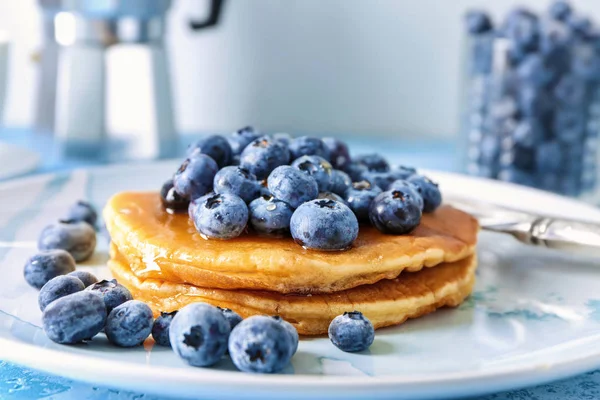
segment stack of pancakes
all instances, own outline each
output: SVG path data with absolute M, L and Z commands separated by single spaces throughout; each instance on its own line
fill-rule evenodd
M 111 197 L 104 211 L 105 222 L 112 239 L 109 266 L 114 277 L 128 288 L 136 299 L 146 302 L 156 313 L 177 310 L 192 302 L 205 302 L 232 309 L 244 317 L 256 314 L 279 315 L 294 325 L 300 334 L 313 335 L 326 333 L 330 320 L 346 311 L 359 310 L 368 317 L 376 328 L 398 324 L 445 306 L 457 306 L 469 295 L 474 285 L 476 264 L 475 249 L 478 227 L 476 220 L 469 215 L 448 206 L 442 206 L 433 213 L 424 214 L 420 225 L 410 235 L 385 235 L 368 225 L 361 225 L 358 237 L 351 249 L 339 252 L 322 252 L 304 249 L 289 238 L 262 237 L 249 233 L 227 241 L 202 239 L 186 214 L 170 214 L 162 207 L 159 193 L 141 192 L 124 192 Z

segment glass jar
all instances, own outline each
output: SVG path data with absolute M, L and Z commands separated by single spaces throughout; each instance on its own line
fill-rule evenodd
M 469 174 L 521 184 L 570 196 L 587 198 L 594 196 L 597 179 L 598 134 L 600 127 L 600 45 L 597 39 L 579 37 L 553 21 L 540 22 L 539 34 L 530 48 L 518 47 L 514 41 L 491 30 L 468 34 L 464 87 L 464 133 L 466 141 L 465 164 Z

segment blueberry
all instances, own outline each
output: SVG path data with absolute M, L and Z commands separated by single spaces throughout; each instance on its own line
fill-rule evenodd
M 353 161 L 346 165 L 345 171 L 350 177 L 352 181 L 358 181 L 362 180 L 362 177 L 365 172 L 368 172 L 368 168 L 364 164 L 356 162 Z
M 221 312 L 228 322 L 232 331 L 235 326 L 236 326 L 243 320 L 241 316 L 234 311 L 228 308 L 224 308 L 218 307 L 216 308 Z
M 428 178 L 424 176 L 420 175 L 414 175 L 407 179 L 411 183 L 416 187 L 417 191 L 421 196 L 423 200 L 423 212 L 432 212 L 439 207 L 442 201 L 441 193 L 439 189 L 438 184 L 432 181 Z M 398 188 L 394 189 L 398 191 Z
M 273 316 L 272 318 L 274 319 L 282 325 L 286 330 L 290 336 L 292 342 L 292 346 L 290 346 L 291 354 L 292 357 L 296 352 L 298 348 L 299 340 L 299 336 L 297 331 L 295 327 L 291 324 L 279 316 Z
M 591 20 L 587 17 L 575 15 L 571 15 L 566 21 L 568 26 L 571 28 L 574 33 L 580 37 L 585 39 L 589 37 L 593 32 L 593 24 Z
M 415 197 L 422 211 L 425 204 L 423 198 L 420 194 L 420 188 L 413 183 L 409 181 L 404 179 L 400 179 L 395 181 L 389 186 L 387 190 L 398 190 L 400 191 L 411 190 L 416 192 L 420 195 Z
M 352 184 L 352 180 L 348 174 L 340 170 L 332 169 L 331 183 L 330 188 L 331 192 L 335 193 L 341 196 L 344 196 L 346 191 L 350 188 Z
M 539 20 L 534 14 L 524 9 L 516 9 L 509 13 L 503 27 L 503 34 L 519 48 L 525 49 L 529 51 L 535 49 L 539 39 L 540 31 Z
M 347 352 L 356 352 L 368 349 L 374 340 L 374 328 L 371 322 L 358 311 L 347 312 L 334 318 L 330 324 L 328 330 L 329 337 L 332 343 L 341 350 Z
M 313 155 L 305 155 L 294 160 L 291 166 L 313 177 L 316 181 L 318 185 L 318 189 L 320 192 L 329 190 L 332 184 L 332 173 L 333 169 L 330 163 L 325 159 L 319 156 Z
M 121 347 L 132 347 L 141 344 L 150 335 L 153 325 L 153 316 L 152 311 L 149 306 L 140 301 L 134 300 L 130 300 L 114 308 L 109 314 L 106 320 L 105 332 L 108 339 L 111 343 Z
M 289 146 L 292 140 L 292 136 L 290 134 L 282 132 L 277 132 L 279 133 L 274 133 L 272 136 L 274 140 L 279 142 L 287 146 Z
M 90 257 L 94 251 L 96 244 L 96 234 L 92 226 L 85 222 L 75 222 L 66 220 L 45 227 L 40 234 L 38 241 L 38 250 L 64 249 L 72 255 L 76 262 L 84 261 Z
M 278 141 L 273 140 L 266 135 L 251 142 L 242 152 L 240 158 L 240 166 L 251 172 L 259 179 L 265 179 L 277 166 L 289 164 L 290 159 L 290 153 L 288 147 L 284 144 Z
M 90 339 L 102 330 L 105 325 L 107 314 L 106 308 L 100 296 L 86 291 L 81 291 L 58 299 L 49 304 L 45 309 L 42 317 L 43 327 L 46 334 L 52 341 L 63 344 L 71 344 Z
M 161 315 L 153 322 L 151 333 L 155 343 L 161 346 L 170 347 L 171 345 L 169 339 L 169 330 L 172 320 L 177 313 L 177 310 L 172 312 L 161 312 Z
M 132 295 L 128 289 L 114 280 L 103 280 L 92 285 L 86 288 L 87 291 L 100 295 L 104 302 L 108 313 L 109 313 L 116 307 L 124 303 L 133 299 Z
M 554 94 L 557 100 L 564 106 L 579 106 L 584 102 L 586 93 L 585 84 L 581 79 L 572 74 L 568 74 L 561 77 L 554 89 Z
M 396 170 L 391 170 L 387 172 L 367 172 L 363 174 L 363 180 L 366 180 L 374 184 L 379 187 L 383 190 L 387 190 L 390 184 L 397 180 L 409 178 L 408 177 L 413 175 L 417 172 L 411 168 L 401 167 Z
M 204 154 L 196 154 L 185 160 L 174 175 L 173 181 L 175 189 L 179 195 L 189 200 L 193 200 L 202 196 L 209 192 L 213 189 L 213 181 L 218 169 L 217 163 L 210 157 Z
M 536 149 L 536 167 L 538 172 L 556 172 L 560 171 L 563 162 L 562 157 L 562 152 L 560 143 L 555 140 L 539 144 Z
M 243 199 L 247 203 L 251 202 L 254 199 L 260 194 L 260 183 L 256 180 L 256 176 L 251 173 L 247 170 L 243 168 L 234 166 L 223 167 L 215 176 L 214 181 L 214 191 L 219 194 L 228 193 L 236 195 Z
M 85 288 L 86 287 L 90 286 L 93 284 L 98 282 L 98 279 L 92 274 L 86 271 L 78 270 L 73 271 L 67 274 L 68 276 L 72 276 L 77 278 L 83 283 Z
M 217 308 L 205 303 L 193 303 L 182 308 L 172 320 L 169 331 L 170 343 L 175 352 L 190 365 L 202 367 L 213 365 L 220 360 L 227 350 L 227 345 L 231 329 L 229 321 L 225 317 Z
M 555 136 L 562 142 L 567 143 L 576 143 L 581 140 L 585 133 L 586 118 L 582 111 L 578 109 L 572 109 L 564 108 L 559 110 L 554 114 L 553 127 Z
M 270 317 L 262 316 L 253 316 L 244 320 L 235 327 L 231 333 L 229 340 L 229 352 L 232 360 L 238 369 L 245 372 L 266 373 L 274 373 L 279 371 L 289 364 L 292 354 L 293 343 L 290 333 L 281 323 Z
M 525 148 L 532 148 L 542 141 L 544 134 L 544 129 L 542 125 L 537 120 L 533 119 L 525 119 L 520 122 L 515 129 L 513 133 L 513 138 L 515 143 Z
M 343 170 L 351 160 L 348 147 L 345 143 L 337 139 L 331 137 L 323 138 L 323 142 L 329 150 L 330 156 L 330 162 L 334 168 L 338 169 Z
M 38 296 L 38 304 L 42 312 L 51 302 L 52 302 L 62 297 L 84 290 L 84 285 L 77 277 L 62 275 L 54 278 L 47 282 L 41 289 Z
M 230 145 L 226 139 L 219 135 L 213 135 L 201 139 L 188 147 L 187 153 L 188 157 L 193 158 L 195 154 L 204 154 L 212 158 L 220 168 L 229 165 L 232 157 L 232 150 Z
M 506 96 L 492 102 L 489 107 L 489 114 L 493 121 L 503 120 L 516 117 L 519 110 L 517 102 L 513 97 Z
M 557 0 L 552 3 L 549 9 L 549 13 L 552 18 L 559 21 L 565 21 L 569 18 L 572 13 L 572 9 L 569 3 L 565 1 L 561 0 Z
M 473 75 L 487 75 L 491 72 L 493 56 L 493 49 L 494 39 L 489 35 L 477 37 L 472 41 L 470 51 L 470 73 Z
M 256 139 L 260 137 L 260 135 L 251 125 L 246 127 L 242 128 L 228 136 L 227 139 L 230 145 L 233 155 L 240 155 L 246 146 Z
M 85 201 L 79 200 L 69 208 L 69 210 L 65 219 L 68 220 L 80 222 L 81 221 L 86 222 L 92 226 L 95 226 L 97 221 L 98 216 L 96 211 L 94 207 L 89 203 Z
M 308 155 L 310 156 L 312 155 L 319 156 L 328 161 L 329 161 L 331 156 L 329 148 L 324 142 L 323 140 L 313 137 L 303 136 L 301 137 L 295 138 L 290 142 L 289 148 L 291 156 L 291 160 L 294 160 L 302 156 Z
M 517 72 L 519 77 L 524 84 L 530 84 L 536 87 L 541 87 L 551 82 L 554 76 L 554 71 L 547 63 L 543 56 L 537 53 L 533 53 L 526 56 L 518 67 Z
M 381 188 L 373 184 L 369 181 L 365 180 L 353 183 L 351 188 L 346 191 L 345 197 L 348 205 L 354 213 L 359 221 L 368 221 L 369 215 L 369 208 L 371 203 L 376 196 L 382 192 Z
M 173 180 L 171 179 L 164 183 L 161 189 L 160 194 L 161 198 L 161 202 L 163 206 L 168 212 L 172 213 L 179 212 L 187 210 L 189 204 L 189 200 L 179 195 L 176 191 L 173 184 Z
M 587 81 L 596 81 L 600 79 L 600 55 L 596 49 L 594 49 L 590 46 L 578 46 L 573 49 L 572 66 L 575 75 Z
M 327 199 L 336 201 L 348 206 L 348 204 L 345 199 L 338 195 L 338 194 L 331 192 L 320 192 L 318 196 L 317 195 L 317 199 Z
M 502 153 L 500 157 L 499 164 L 500 168 L 510 167 L 514 167 L 518 169 L 525 170 L 530 170 L 534 169 L 535 165 L 535 149 L 525 147 L 515 144 L 510 149 L 506 150 Z
M 349 207 L 340 202 L 334 200 L 322 199 L 306 202 L 296 209 L 292 216 L 290 223 L 290 228 L 292 236 L 297 243 L 307 248 L 321 250 L 341 250 L 349 248 L 357 237 L 359 228 L 357 218 Z
M 488 14 L 482 11 L 477 10 L 473 10 L 468 12 L 465 16 L 465 22 L 468 32 L 472 34 L 480 34 L 485 33 L 491 31 L 493 27 L 492 22 Z
M 293 213 L 293 209 L 288 203 L 270 196 L 262 196 L 250 202 L 249 209 L 250 218 L 249 221 L 254 230 L 261 234 L 279 236 L 283 236 L 289 234 L 290 220 Z
M 76 267 L 75 261 L 71 255 L 67 251 L 60 249 L 42 251 L 29 259 L 25 265 L 24 270 L 24 279 L 33 287 L 39 289 L 54 277 L 67 274 L 74 271 Z
M 267 180 L 269 192 L 276 198 L 289 204 L 292 208 L 296 208 L 303 203 L 317 197 L 319 191 L 317 182 L 313 176 L 291 166 L 280 166 L 271 172 Z
M 248 208 L 245 202 L 239 197 L 230 193 L 218 194 L 211 193 L 199 199 L 197 205 L 193 210 L 193 221 L 198 232 L 207 238 L 218 239 L 230 239 L 239 236 L 244 230 L 248 221 Z
M 555 102 L 553 101 L 552 94 L 545 90 L 540 90 L 529 85 L 520 87 L 517 98 L 518 107 L 519 111 L 523 116 L 533 118 L 539 118 L 550 113 L 553 109 Z
M 365 166 L 369 171 L 382 172 L 387 172 L 390 168 L 387 160 L 380 155 L 375 153 L 373 154 L 368 154 L 360 155 L 354 158 L 354 161 Z
M 383 233 L 400 234 L 408 233 L 418 226 L 420 222 L 422 212 L 418 198 L 419 194 L 415 191 L 409 188 L 401 190 L 394 190 L 386 191 L 381 193 L 373 199 L 369 211 L 369 217 L 371 224 Z

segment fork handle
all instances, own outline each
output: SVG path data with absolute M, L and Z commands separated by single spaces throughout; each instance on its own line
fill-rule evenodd
M 549 248 L 567 251 L 590 256 L 600 256 L 600 225 L 596 224 L 565 220 L 550 218 L 540 218 L 533 222 L 531 226 L 529 242 L 533 244 Z

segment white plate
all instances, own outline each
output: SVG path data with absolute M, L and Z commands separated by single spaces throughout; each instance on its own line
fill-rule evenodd
M 478 280 L 474 294 L 459 309 L 447 309 L 397 327 L 379 330 L 371 350 L 362 354 L 349 354 L 339 351 L 325 338 L 303 339 L 290 367 L 279 375 L 257 375 L 236 372 L 230 361 L 224 360 L 214 369 L 188 367 L 168 349 L 145 347 L 121 349 L 110 346 L 101 335 L 88 345 L 62 346 L 49 341 L 41 329 L 35 290 L 27 286 L 22 277 L 22 266 L 26 258 L 35 252 L 35 240 L 43 226 L 61 216 L 75 199 L 88 198 L 99 208 L 111 194 L 121 190 L 157 189 L 176 167 L 169 162 L 140 166 L 123 166 L 24 179 L 0 185 L 0 358 L 71 378 L 143 392 L 185 397 L 272 398 L 433 398 L 479 394 L 541 383 L 600 367 L 600 272 L 598 262 L 530 248 L 504 236 L 484 233 L 480 235 Z M 568 199 L 510 185 L 449 174 L 432 173 L 446 194 L 457 194 L 550 214 L 600 221 L 600 210 Z M 84 268 L 106 277 L 106 242 L 102 241 L 93 261 Z

